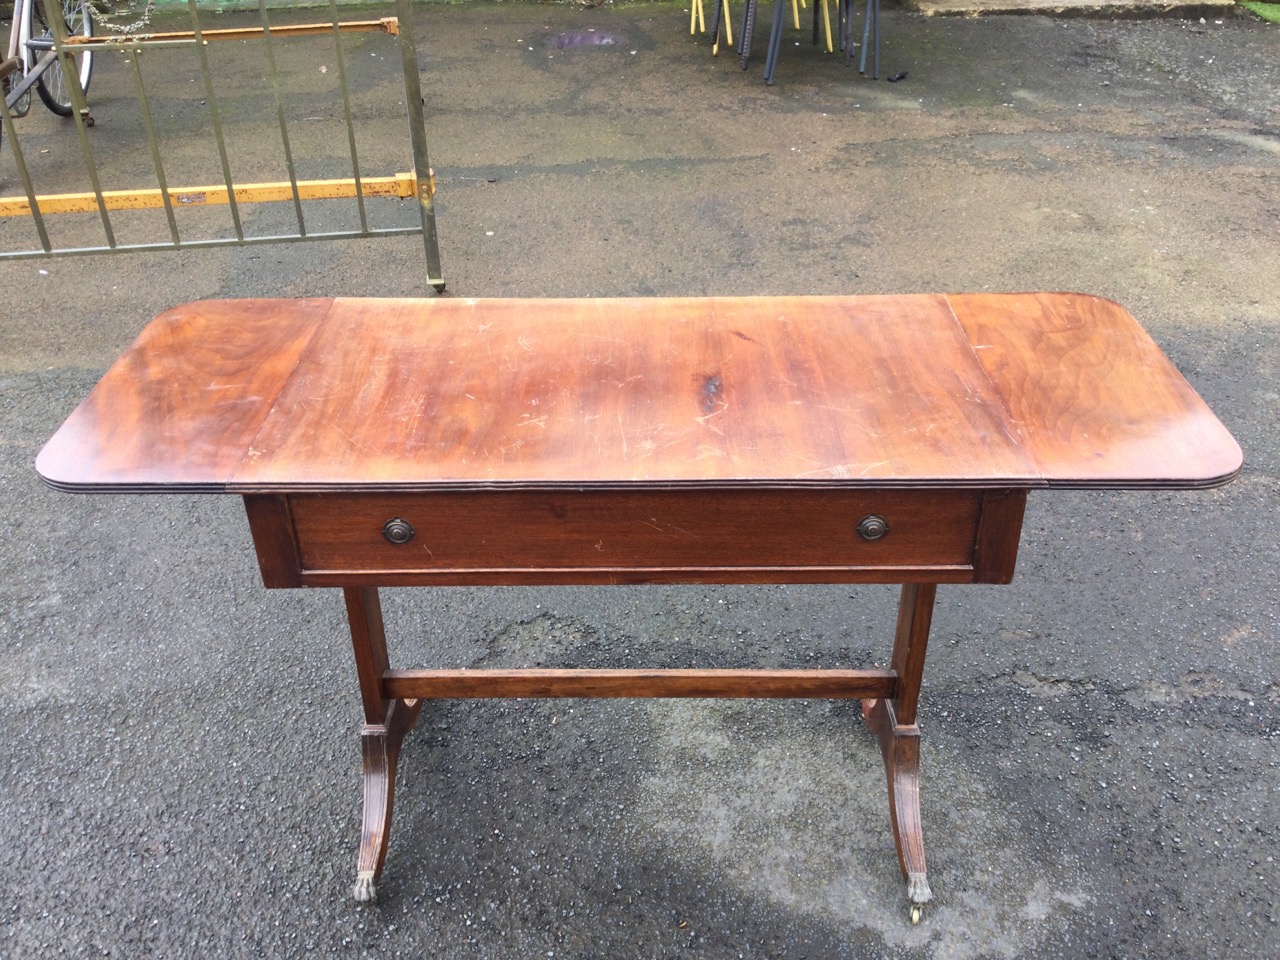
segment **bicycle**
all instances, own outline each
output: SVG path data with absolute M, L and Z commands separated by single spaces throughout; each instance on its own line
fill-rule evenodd
M 55 114 L 70 117 L 75 108 L 71 82 L 64 70 L 65 58 L 55 52 L 51 13 L 60 14 L 61 34 L 65 37 L 92 37 L 93 22 L 89 0 L 14 0 L 7 56 L 0 63 L 0 76 L 6 103 L 14 117 L 23 117 L 29 112 L 33 85 L 45 107 Z M 90 49 L 66 54 L 73 66 L 82 94 L 87 94 L 93 67 L 93 54 Z

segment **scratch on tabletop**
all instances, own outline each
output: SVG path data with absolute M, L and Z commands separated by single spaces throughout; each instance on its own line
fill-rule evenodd
M 716 424 L 709 422 L 714 418 L 724 413 L 728 407 L 726 403 L 722 408 L 704 416 L 696 417 L 696 421 L 701 425 L 707 427 L 718 435 L 724 436 L 724 431 L 719 428 Z
M 637 521 L 644 525 L 650 527 L 660 533 L 664 533 L 674 536 L 684 535 L 685 536 L 693 536 L 689 530 L 672 524 L 663 524 L 655 518 L 651 518 L 648 520 L 643 520 Z
M 803 472 L 797 475 L 803 477 L 818 476 L 848 477 L 852 474 L 852 469 L 860 466 L 855 463 L 843 463 Z M 857 470 L 857 475 L 864 476 L 874 470 L 891 462 L 889 459 L 863 465 Z
M 378 451 L 370 445 L 359 440 L 341 428 L 337 423 L 326 417 L 321 416 L 319 421 L 324 424 L 346 439 L 349 445 L 354 448 L 370 454 L 377 455 Z

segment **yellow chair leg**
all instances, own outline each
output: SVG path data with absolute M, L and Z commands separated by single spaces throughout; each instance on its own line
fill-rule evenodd
M 706 29 L 704 12 L 702 0 L 692 0 L 691 9 L 690 34 L 695 35 L 700 30 L 705 33 Z
M 826 53 L 832 53 L 834 50 L 829 9 L 829 0 L 822 0 L 822 9 L 824 20 L 825 29 L 826 49 Z
M 798 0 L 792 0 L 792 5 L 794 24 L 796 30 L 800 30 L 799 6 Z

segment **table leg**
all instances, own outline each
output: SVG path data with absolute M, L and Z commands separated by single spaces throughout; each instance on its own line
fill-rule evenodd
M 899 679 L 894 699 L 867 699 L 862 702 L 864 719 L 879 741 L 887 778 L 891 824 L 900 865 L 912 906 L 912 922 L 918 922 L 922 907 L 933 897 L 927 880 L 919 795 L 919 729 L 916 723 L 916 710 L 936 588 L 935 584 L 908 584 L 902 587 L 892 665 Z
M 365 719 L 361 734 L 363 766 L 363 815 L 354 898 L 364 903 L 376 897 L 376 884 L 386 859 L 392 816 L 396 768 L 403 739 L 416 723 L 422 708 L 422 700 L 383 699 L 382 690 L 383 676 L 389 666 L 380 602 L 376 588 L 344 588 L 357 672 L 360 683 Z
M 364 725 L 361 734 L 363 765 L 363 813 L 356 882 L 353 891 L 354 898 L 364 903 L 376 898 L 376 883 L 381 873 L 387 853 L 392 816 L 397 761 L 403 739 L 417 720 L 423 705 L 421 700 L 393 701 L 384 725 Z
M 915 922 L 919 919 L 922 906 L 933 898 L 927 879 L 919 796 L 919 729 L 915 720 L 936 588 L 936 584 L 906 584 L 902 590 L 891 666 L 897 678 L 893 697 L 862 700 L 863 718 L 879 741 L 887 778 L 892 832 Z M 386 856 L 392 815 L 396 767 L 403 739 L 416 723 L 423 705 L 420 699 L 385 699 L 383 679 L 389 668 L 384 627 L 376 588 L 344 588 L 366 722 L 362 729 L 363 783 L 363 820 L 354 897 L 361 902 L 373 900 Z

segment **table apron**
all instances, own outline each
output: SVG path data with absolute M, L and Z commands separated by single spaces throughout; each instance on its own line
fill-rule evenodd
M 554 490 L 248 494 L 244 498 L 265 584 L 269 587 L 326 586 L 502 585 L 678 583 L 1007 583 L 1013 576 L 1026 490 L 795 489 Z M 869 540 L 858 529 L 869 518 L 879 519 L 887 533 Z M 396 520 L 410 533 L 407 542 L 391 542 L 384 529 Z

